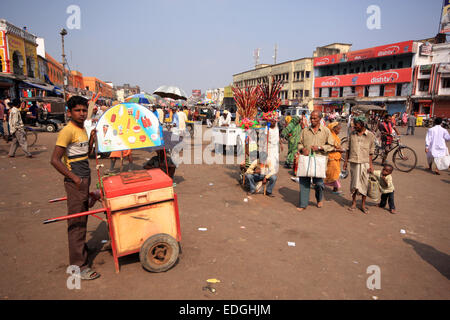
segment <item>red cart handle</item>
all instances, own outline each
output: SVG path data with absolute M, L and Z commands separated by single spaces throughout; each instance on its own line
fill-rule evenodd
M 97 213 L 106 212 L 107 210 L 107 208 L 102 208 L 94 210 L 68 215 L 59 217 L 45 220 L 42 224 L 46 224 L 61 221 L 79 217 L 84 216 L 90 215 L 94 215 Z M 99 218 L 102 220 L 104 219 Z

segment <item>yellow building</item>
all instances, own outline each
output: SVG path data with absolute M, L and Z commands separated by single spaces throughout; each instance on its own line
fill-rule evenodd
M 24 30 L 13 25 L 4 19 L 0 19 L 0 68 L 2 73 L 6 73 L 33 78 L 39 78 L 39 72 L 37 54 L 36 49 L 37 45 L 36 40 L 36 36 Z
M 272 65 L 268 64 L 261 64 L 256 66 L 255 69 L 243 72 L 233 75 L 233 85 L 241 88 L 248 87 L 252 87 L 262 83 L 271 82 L 273 76 L 275 80 L 279 80 L 284 84 L 279 94 L 282 101 L 282 105 L 288 106 L 292 106 L 296 105 L 301 106 L 306 106 L 312 111 L 314 107 L 313 98 L 313 85 L 314 75 L 313 58 L 319 56 L 342 52 L 346 52 L 350 49 L 351 45 L 342 43 L 334 43 L 329 45 L 321 47 L 317 47 L 313 54 L 313 57 L 307 57 L 280 63 Z

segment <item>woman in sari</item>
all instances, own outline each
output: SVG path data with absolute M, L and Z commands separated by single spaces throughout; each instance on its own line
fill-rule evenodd
M 341 141 L 338 135 L 340 133 L 341 125 L 337 122 L 332 122 L 327 126 L 330 130 L 333 137 L 335 141 L 335 145 L 336 151 L 328 153 L 328 160 L 326 173 L 326 177 L 324 181 L 325 185 L 333 187 L 333 193 L 338 194 L 343 193 L 340 191 L 341 185 L 339 180 L 339 176 L 341 171 L 340 167 L 341 153 L 343 151 L 341 148 Z

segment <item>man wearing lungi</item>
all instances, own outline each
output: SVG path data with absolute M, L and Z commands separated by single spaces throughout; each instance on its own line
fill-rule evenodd
M 350 176 L 351 174 L 350 190 L 352 194 L 352 204 L 349 210 L 353 212 L 356 208 L 356 197 L 358 193 L 362 195 L 362 202 L 361 209 L 366 215 L 369 211 L 365 204 L 368 190 L 369 178 L 369 173 L 374 173 L 372 159 L 374 152 L 375 140 L 374 134 L 364 127 L 366 120 L 364 116 L 354 117 L 354 130 L 351 134 L 349 140 L 349 144 L 344 165 L 342 170 L 347 170 L 347 164 L 350 163 Z

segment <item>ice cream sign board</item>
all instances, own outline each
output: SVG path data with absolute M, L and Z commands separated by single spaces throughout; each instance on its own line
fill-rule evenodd
M 106 111 L 100 118 L 96 127 L 97 131 L 97 146 L 99 152 L 108 152 L 132 149 L 146 148 L 160 146 L 164 144 L 161 134 L 159 122 L 155 115 L 148 109 L 136 103 L 122 103 L 114 106 Z

